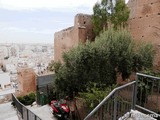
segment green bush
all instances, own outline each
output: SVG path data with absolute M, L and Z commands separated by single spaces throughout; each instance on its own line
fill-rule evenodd
M 95 83 L 91 89 L 90 87 L 90 90 L 86 92 L 80 93 L 80 97 L 84 99 L 87 106 L 87 109 L 88 107 L 90 111 L 91 110 L 97 106 L 111 91 L 118 86 L 116 85 L 109 86 L 106 88 L 97 88 L 96 84 Z
M 154 56 L 154 52 L 151 44 L 147 43 L 142 43 L 136 44 L 132 38 L 129 32 L 125 31 L 127 30 L 118 31 L 111 29 L 110 30 L 103 32 L 105 33 L 100 34 L 100 36 L 95 39 L 95 42 L 86 42 L 85 44 L 81 44 L 67 52 L 63 54 L 63 63 L 54 63 L 54 67 L 56 78 L 55 83 L 55 87 L 56 91 L 60 96 L 71 95 L 71 96 L 76 93 L 81 92 L 86 92 L 88 88 L 92 82 L 97 84 L 101 86 L 102 84 L 106 87 L 116 83 L 117 78 L 117 74 L 120 74 L 124 80 L 128 79 L 132 72 L 136 72 L 144 70 L 148 68 L 152 67 L 153 60 Z M 96 87 L 99 88 L 101 87 Z
M 36 100 L 35 97 L 35 93 L 30 93 L 30 94 L 23 96 L 17 97 L 17 98 L 22 104 L 26 105 L 30 105 Z

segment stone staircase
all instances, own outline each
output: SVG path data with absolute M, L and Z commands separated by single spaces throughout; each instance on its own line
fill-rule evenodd
M 125 114 L 125 115 L 118 119 L 119 120 L 156 120 L 158 119 L 153 119 L 155 118 L 152 118 L 157 116 L 153 114 L 147 115 L 143 113 L 136 110 L 131 110 L 131 111 Z

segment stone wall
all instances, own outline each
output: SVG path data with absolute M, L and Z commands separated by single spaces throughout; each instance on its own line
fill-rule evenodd
M 94 36 L 93 33 L 93 29 L 91 28 L 93 28 L 91 20 L 91 16 L 90 15 L 82 14 L 78 14 L 75 16 L 74 25 L 74 26 L 63 30 L 55 33 L 54 36 L 54 60 L 57 61 L 59 60 L 62 61 L 62 56 L 63 52 L 65 52 L 78 45 L 79 42 L 85 43 L 87 39 L 89 40 L 93 40 Z
M 156 51 L 156 56 L 154 62 L 154 64 L 155 68 L 160 70 L 160 0 L 129 0 L 128 5 L 130 9 L 130 17 L 128 23 L 130 32 L 135 40 L 140 41 L 150 42 L 153 44 Z M 77 14 L 75 17 L 74 26 L 55 33 L 54 38 L 54 60 L 57 61 L 59 60 L 62 61 L 62 54 L 72 48 L 78 45 L 79 42 L 85 43 L 86 39 L 93 40 L 94 38 L 93 30 L 93 26 L 91 21 L 91 17 L 90 15 L 82 14 Z
M 159 49 L 160 41 L 160 0 L 129 0 L 128 5 L 130 9 L 131 14 L 130 12 L 129 25 L 129 29 L 132 35 L 135 40 L 140 41 L 142 40 L 146 42 L 151 42 L 154 46 L 156 50 L 156 55 L 154 63 L 155 68 L 160 70 L 160 47 Z

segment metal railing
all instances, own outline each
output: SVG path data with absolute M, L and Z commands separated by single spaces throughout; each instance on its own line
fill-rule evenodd
M 160 78 L 158 77 L 156 77 L 144 74 L 138 73 L 136 74 L 137 88 L 137 95 L 136 106 L 135 106 L 137 110 L 138 110 L 144 113 L 149 114 L 153 114 L 157 116 L 157 115 L 160 116 Z
M 116 88 L 105 98 L 103 100 L 94 110 L 90 112 L 84 120 L 116 120 L 121 117 L 132 109 L 136 108 L 135 107 L 136 89 L 136 81 L 132 81 L 134 82 L 131 82 L 122 86 Z
M 103 100 L 94 110 L 90 112 L 84 120 L 116 120 L 123 117 L 123 120 L 125 115 L 128 111 L 129 113 L 131 109 L 135 110 L 135 109 L 140 111 L 143 113 L 148 114 L 152 114 L 157 120 L 157 118 L 160 119 L 160 78 L 152 76 L 139 73 L 137 73 L 136 76 L 136 81 L 134 81 L 125 85 L 119 87 L 114 89 L 107 97 L 103 99 Z
M 23 120 L 43 120 L 40 118 L 27 108 L 18 100 L 14 94 L 12 94 L 12 101 L 14 102 L 15 106 L 20 114 Z

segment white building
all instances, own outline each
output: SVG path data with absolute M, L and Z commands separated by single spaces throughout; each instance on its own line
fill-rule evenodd
M 10 78 L 9 73 L 5 73 L 1 71 L 0 72 L 0 88 L 3 90 L 10 88 L 11 88 Z

